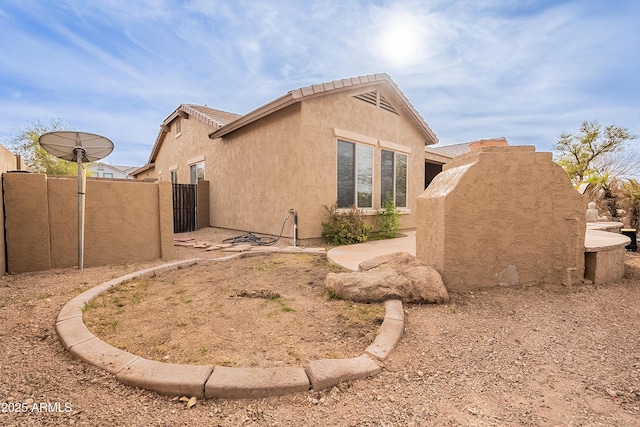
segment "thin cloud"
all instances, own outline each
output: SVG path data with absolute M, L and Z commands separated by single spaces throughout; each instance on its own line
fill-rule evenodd
M 82 129 L 113 138 L 116 148 L 108 162 L 141 165 L 147 160 L 161 121 L 181 103 L 200 103 L 242 115 L 298 87 L 341 78 L 387 71 L 444 143 L 454 143 L 502 135 L 514 144 L 531 144 L 548 151 L 563 130 L 574 131 L 582 120 L 593 119 L 625 126 L 638 133 L 638 52 L 640 45 L 636 27 L 640 4 L 632 0 L 609 3 L 592 0 L 575 1 L 439 0 L 354 1 L 324 0 L 300 1 L 236 0 L 144 0 L 135 2 L 111 0 L 88 2 L 35 0 L 0 4 L 0 24 L 11 37 L 0 41 L 0 95 L 0 137 L 7 134 L 13 125 L 37 118 L 57 117 Z

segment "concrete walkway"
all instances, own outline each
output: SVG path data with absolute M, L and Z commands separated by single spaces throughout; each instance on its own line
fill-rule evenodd
M 416 255 L 416 232 L 415 231 L 402 232 L 403 236 L 392 239 L 371 241 L 358 244 L 337 247 L 330 249 L 327 253 L 327 258 L 332 262 L 354 271 L 358 270 L 358 266 L 362 261 L 382 255 L 398 252 L 406 252 L 414 256 Z
M 624 273 L 624 247 L 629 244 L 630 240 L 627 236 L 619 234 L 623 224 L 618 222 L 601 222 L 586 223 L 584 248 L 587 262 L 584 277 L 595 283 L 604 283 L 621 278 Z M 412 255 L 416 256 L 416 231 L 403 232 L 403 236 L 394 239 L 369 241 L 363 243 L 337 247 L 330 249 L 327 253 L 327 257 L 330 261 L 355 272 L 362 261 L 381 255 L 397 252 L 406 252 Z

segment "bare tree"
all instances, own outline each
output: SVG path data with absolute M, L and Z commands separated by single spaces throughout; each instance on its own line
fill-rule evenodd
M 610 125 L 604 128 L 596 121 L 584 121 L 577 134 L 563 132 L 554 147 L 557 152 L 556 160 L 565 170 L 575 185 L 598 173 L 596 167 L 598 162 L 608 155 L 623 153 L 628 142 L 638 137 L 630 133 L 626 128 Z
M 45 151 L 38 142 L 39 137 L 46 132 L 62 130 L 71 130 L 59 119 L 50 119 L 48 123 L 44 123 L 40 119 L 36 119 L 24 128 L 16 130 L 9 140 L 7 146 L 11 151 L 21 156 L 28 167 L 35 172 L 44 173 L 50 175 L 77 175 L 77 164 L 56 158 Z

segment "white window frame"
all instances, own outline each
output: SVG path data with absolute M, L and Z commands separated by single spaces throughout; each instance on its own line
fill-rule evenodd
M 380 201 L 381 207 L 386 195 L 381 193 L 383 192 L 382 185 L 382 181 L 384 178 L 384 173 L 382 165 L 383 152 L 391 153 L 393 155 L 392 188 L 391 196 L 394 202 L 394 206 L 400 209 L 408 209 L 408 203 L 409 197 L 408 193 L 409 185 L 409 175 L 408 171 L 409 167 L 409 154 L 405 152 L 398 152 L 382 148 L 380 152 L 380 165 L 381 169 L 380 188 Z M 406 163 L 404 197 L 405 195 L 404 205 L 398 205 L 398 196 L 397 192 L 398 186 L 398 171 L 397 167 L 398 163 L 398 156 L 404 156 Z
M 206 179 L 206 175 L 205 162 L 203 161 L 198 161 L 200 162 L 196 162 L 189 165 L 189 174 L 190 184 L 197 184 L 200 179 L 202 179 L 202 180 Z M 200 178 L 198 176 L 198 170 L 201 169 L 202 171 L 202 177 Z M 195 170 L 195 174 L 194 176 L 194 172 Z
M 374 210 L 375 184 L 375 170 L 374 166 L 375 152 L 375 147 L 371 144 L 361 143 L 341 138 L 336 139 L 336 200 L 339 202 L 339 165 L 338 147 L 341 143 L 353 145 L 354 159 L 354 171 L 353 182 L 354 192 L 353 196 L 354 204 L 352 205 L 359 209 L 368 210 Z M 371 189 L 370 194 L 371 199 L 370 206 L 360 206 L 358 198 L 358 173 L 359 169 L 358 156 L 358 148 L 371 150 L 371 159 L 369 167 L 371 175 L 370 184 Z M 338 209 L 350 209 L 351 206 L 342 206 L 338 205 Z

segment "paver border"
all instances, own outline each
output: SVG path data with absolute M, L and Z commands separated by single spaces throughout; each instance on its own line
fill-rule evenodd
M 100 284 L 78 295 L 65 304 L 57 316 L 55 328 L 60 341 L 73 356 L 115 375 L 116 379 L 125 384 L 168 395 L 188 395 L 200 398 L 253 399 L 311 390 L 321 390 L 346 381 L 362 379 L 378 374 L 383 369 L 383 362 L 400 341 L 404 330 L 404 312 L 401 300 L 389 300 L 385 302 L 385 316 L 378 334 L 372 344 L 368 346 L 360 356 L 347 359 L 325 359 L 313 361 L 305 368 L 288 367 L 268 368 L 236 368 L 220 366 L 171 364 L 149 360 L 109 345 L 90 332 L 83 320 L 83 308 L 101 293 L 128 280 L 155 276 L 170 270 L 185 268 L 198 264 L 226 261 L 249 256 L 269 255 L 275 253 L 301 253 L 300 249 L 283 248 L 275 251 L 271 250 L 255 250 L 240 252 L 218 258 L 209 259 L 197 258 L 169 263 L 137 271 Z M 303 252 L 320 255 L 325 254 L 317 249 Z

